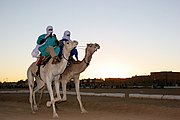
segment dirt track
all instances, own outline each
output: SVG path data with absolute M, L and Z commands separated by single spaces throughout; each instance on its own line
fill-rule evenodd
M 82 95 L 82 100 L 85 107 L 88 111 L 90 113 L 86 114 L 81 114 L 80 111 L 78 103 L 75 96 L 68 95 L 68 101 L 66 102 L 61 103 L 57 104 L 58 109 L 57 111 L 60 118 L 58 119 L 63 120 L 146 120 L 179 120 L 180 118 L 180 101 L 178 100 L 162 100 L 142 99 L 133 99 L 121 98 L 105 97 L 83 96 Z M 31 114 L 30 109 L 30 105 L 28 100 L 29 94 L 0 94 L 0 120 L 49 120 L 53 119 L 52 116 L 52 108 L 48 108 L 45 106 L 46 102 L 49 98 L 48 94 L 45 94 L 40 107 L 36 114 Z

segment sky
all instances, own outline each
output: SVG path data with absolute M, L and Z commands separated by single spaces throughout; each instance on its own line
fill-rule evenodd
M 180 72 L 180 4 L 180 0 L 15 0 L 1 0 L 0 3 L 0 43 L 1 41 L 0 48 L 0 81 L 2 82 L 6 81 L 11 82 L 27 79 L 26 73 L 28 68 L 32 62 L 36 61 L 36 59 L 31 57 L 31 53 L 35 46 L 38 36 L 46 32 L 45 30 L 48 25 L 52 25 L 54 28 L 54 32 L 57 36 L 61 40 L 64 30 L 71 30 L 71 39 L 79 41 L 79 46 L 85 46 L 89 43 L 98 43 L 101 48 L 96 52 L 94 54 L 89 67 L 81 74 L 80 79 L 87 78 L 125 78 L 137 75 L 148 75 L 152 72 L 169 71 Z M 85 54 L 84 48 L 77 47 L 79 54 L 79 59 L 82 60 Z

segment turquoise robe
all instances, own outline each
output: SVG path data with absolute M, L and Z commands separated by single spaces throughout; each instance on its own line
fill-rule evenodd
M 56 38 L 55 36 L 51 36 L 53 37 L 48 37 L 45 42 L 46 43 L 41 44 L 43 45 L 38 48 L 41 53 L 42 56 L 49 56 L 50 54 L 46 52 L 46 48 L 48 48 L 50 46 L 54 47 L 54 50 L 57 56 L 59 54 L 60 50 L 59 46 L 57 45 Z M 38 38 L 37 43 L 38 44 L 40 45 L 40 41 L 44 39 L 45 39 L 46 34 L 42 34 L 44 35 L 40 35 Z

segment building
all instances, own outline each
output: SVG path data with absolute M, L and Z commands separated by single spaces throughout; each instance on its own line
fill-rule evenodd
M 106 88 L 127 88 L 127 79 L 125 78 L 105 78 L 104 85 Z
M 161 71 L 163 72 L 151 72 L 150 78 L 151 77 L 153 79 L 153 83 L 158 85 L 161 86 L 180 86 L 180 72 L 165 71 Z
M 83 88 L 102 88 L 104 81 L 103 79 L 96 79 L 98 78 L 90 79 L 91 78 L 87 79 L 80 80 L 80 87 Z

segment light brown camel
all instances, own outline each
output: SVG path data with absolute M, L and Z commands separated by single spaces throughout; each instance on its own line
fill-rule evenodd
M 100 47 L 97 43 L 92 44 L 91 42 L 89 45 L 88 43 L 86 48 L 85 55 L 85 56 L 83 60 L 77 63 L 73 63 L 73 62 L 67 67 L 61 76 L 59 80 L 61 81 L 62 85 L 63 93 L 63 97 L 61 101 L 66 101 L 67 99 L 66 92 L 66 88 L 67 82 L 68 82 L 72 79 L 74 80 L 76 92 L 77 94 L 77 99 L 79 103 L 81 111 L 81 113 L 87 113 L 87 112 L 84 108 L 82 104 L 81 99 L 79 88 L 79 83 L 80 83 L 79 79 L 80 73 L 81 73 L 87 68 L 90 63 L 92 56 L 95 51 L 98 51 L 96 50 L 101 48 Z M 40 102 L 42 97 L 43 92 L 45 89 L 45 87 L 44 87 L 41 92 L 40 98 Z
M 76 93 L 77 95 L 77 99 L 79 103 L 80 107 L 82 113 L 87 113 L 87 112 L 84 108 L 82 104 L 81 99 L 79 88 L 80 81 L 79 80 L 80 73 L 81 73 L 87 68 L 90 63 L 92 56 L 95 51 L 98 51 L 96 50 L 101 48 L 100 47 L 96 42 L 95 44 L 89 43 L 91 44 L 87 44 L 86 50 L 85 52 L 85 56 L 83 60 L 81 62 L 77 63 L 71 63 L 69 67 L 67 67 L 61 76 L 59 80 L 61 81 L 62 85 L 63 92 L 63 96 L 62 101 L 66 101 L 67 99 L 66 92 L 66 88 L 67 82 L 68 82 L 72 79 L 74 80 Z
M 73 48 L 77 46 L 78 42 L 76 41 L 68 41 L 64 42 L 64 45 L 62 53 L 62 58 L 60 62 L 56 64 L 52 64 L 52 60 L 54 59 L 50 59 L 48 63 L 43 67 L 42 65 L 40 69 L 40 74 L 41 78 L 40 79 L 37 75 L 36 77 L 36 72 L 38 68 L 36 65 L 36 62 L 33 62 L 28 69 L 27 74 L 28 82 L 30 93 L 29 99 L 31 106 L 31 110 L 34 114 L 35 111 L 33 110 L 37 110 L 37 107 L 35 99 L 35 92 L 42 88 L 42 87 L 46 85 L 50 96 L 51 101 L 48 101 L 47 104 L 48 108 L 52 103 L 53 111 L 53 118 L 58 117 L 58 115 L 56 112 L 55 106 L 55 102 L 60 100 L 61 99 L 59 90 L 59 86 L 60 82 L 58 80 L 60 74 L 62 74 L 66 67 L 68 61 L 69 55 L 70 57 L 70 52 Z M 54 98 L 52 87 L 52 83 L 54 80 L 55 88 L 57 96 L 58 97 Z M 37 81 L 37 85 L 34 89 L 34 77 Z

